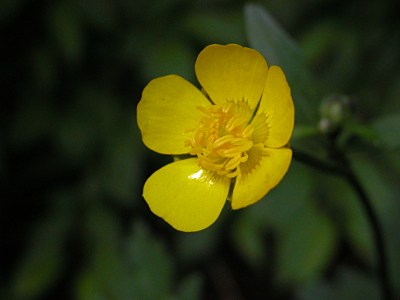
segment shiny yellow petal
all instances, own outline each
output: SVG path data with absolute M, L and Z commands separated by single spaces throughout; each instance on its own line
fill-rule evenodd
M 238 101 L 247 100 L 251 108 L 255 108 L 261 97 L 267 77 L 268 67 L 264 58 L 255 50 L 234 44 L 224 45 L 211 45 L 206 47 L 198 56 L 195 66 L 195 72 L 200 83 L 214 103 L 219 104 L 229 101 Z
M 265 112 L 267 116 L 267 121 L 269 128 L 269 133 L 265 145 L 272 148 L 278 148 L 287 145 L 292 134 L 294 123 L 294 107 L 289 86 L 282 69 L 276 66 L 272 66 L 269 70 L 264 91 L 258 112 Z
M 188 137 L 188 130 L 195 129 L 198 125 L 201 114 L 197 107 L 203 105 L 210 105 L 210 103 L 204 95 L 194 86 L 184 79 L 176 75 L 170 75 L 152 80 L 143 90 L 142 97 L 137 108 L 137 121 L 142 134 L 142 138 L 145 145 L 149 148 L 157 152 L 164 154 L 184 154 L 189 153 L 189 148 L 185 145 L 185 141 Z
M 282 148 L 280 149 L 264 149 L 265 154 L 262 158 L 260 164 L 255 167 L 252 172 L 244 176 L 238 176 L 233 191 L 231 204 L 233 209 L 239 209 L 255 203 L 265 196 L 268 192 L 278 184 L 286 173 L 289 167 L 291 161 L 292 153 L 291 149 L 287 148 Z
M 230 180 L 226 178 L 215 178 L 198 166 L 197 162 L 197 158 L 191 158 L 174 162 L 165 166 L 154 173 L 150 177 L 146 182 L 144 188 L 143 195 L 150 208 L 153 213 L 162 218 L 177 230 L 189 232 L 202 230 L 214 223 L 221 211 L 227 198 L 230 184 Z

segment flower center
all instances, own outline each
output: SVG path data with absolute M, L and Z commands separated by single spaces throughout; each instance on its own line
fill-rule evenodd
M 200 166 L 207 170 L 215 172 L 219 175 L 224 175 L 230 178 L 236 177 L 240 171 L 249 172 L 256 166 L 261 158 L 265 141 L 268 135 L 268 128 L 266 114 L 258 114 L 252 119 L 252 111 L 247 103 L 242 101 L 237 103 L 233 102 L 228 102 L 222 105 L 212 105 L 208 107 L 197 107 L 203 114 L 197 129 L 193 130 L 193 135 L 191 139 L 186 141 L 186 145 L 191 147 L 190 154 L 198 156 Z

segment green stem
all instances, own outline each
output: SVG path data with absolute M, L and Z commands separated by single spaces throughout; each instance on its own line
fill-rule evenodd
M 344 177 L 348 182 L 356 193 L 363 207 L 372 230 L 374 243 L 376 248 L 378 267 L 378 275 L 380 280 L 382 299 L 389 300 L 393 299 L 393 295 L 390 287 L 389 280 L 385 247 L 382 231 L 379 221 L 366 192 L 362 186 L 344 155 L 341 155 L 341 164 L 333 165 L 298 150 L 293 150 L 293 157 L 300 162 L 308 165 L 325 172 Z

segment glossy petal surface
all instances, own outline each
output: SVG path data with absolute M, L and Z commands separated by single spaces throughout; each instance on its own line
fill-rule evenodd
M 237 45 L 230 44 L 225 46 L 219 45 L 211 45 L 206 47 L 198 56 L 195 66 L 196 75 L 200 83 L 215 104 L 221 104 L 227 101 L 242 101 L 243 99 L 249 103 L 250 107 L 254 109 L 260 100 L 266 80 L 268 71 L 268 67 L 264 58 L 255 50 Z
M 152 212 L 162 218 L 177 230 L 189 232 L 202 230 L 215 222 L 223 207 L 229 191 L 230 181 L 226 178 L 215 179 L 197 165 L 197 159 L 192 158 L 174 162 L 165 166 L 154 173 L 150 177 L 145 183 L 143 195 Z
M 280 67 L 272 66 L 269 70 L 264 91 L 262 97 L 258 112 L 265 112 L 267 116 L 267 121 L 269 128 L 269 134 L 265 146 L 273 148 L 279 148 L 287 145 L 292 134 L 294 123 L 294 107 L 289 86 L 288 85 L 286 78 Z
M 197 127 L 201 114 L 197 107 L 203 105 L 210 105 L 210 103 L 204 95 L 194 86 L 184 79 L 176 75 L 169 75 L 152 80 L 145 88 L 137 108 L 137 118 L 143 141 L 147 147 L 157 152 L 164 154 L 184 154 L 189 153 L 189 148 L 185 145 L 185 141 L 188 137 L 187 131 Z
M 264 149 L 265 153 L 260 162 L 252 171 L 245 176 L 238 176 L 236 179 L 236 183 L 233 191 L 231 204 L 233 209 L 239 209 L 255 203 L 265 196 L 268 192 L 278 184 L 286 173 L 291 162 L 292 152 L 289 148 L 282 148 L 280 149 Z

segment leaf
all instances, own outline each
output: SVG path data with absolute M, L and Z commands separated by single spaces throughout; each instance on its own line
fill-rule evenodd
M 167 299 L 171 294 L 174 272 L 172 261 L 170 256 L 166 250 L 163 243 L 153 235 L 144 223 L 140 222 L 136 222 L 133 229 L 133 234 L 129 241 L 127 249 L 127 255 L 128 259 L 127 264 L 132 278 L 131 283 L 135 291 L 135 299 Z
M 383 144 L 385 146 L 389 149 L 400 149 L 400 136 L 399 132 L 400 124 L 400 114 L 393 114 L 395 115 L 390 115 L 382 117 L 378 119 L 373 122 L 372 126 L 375 130 Z
M 57 240 L 55 234 L 51 232 L 54 228 L 45 228 L 37 235 L 37 239 L 29 249 L 26 257 L 22 260 L 17 272 L 15 283 L 15 294 L 18 299 L 34 299 L 41 295 L 53 284 L 60 274 L 62 263 L 61 246 Z
M 251 266 L 257 269 L 263 261 L 271 257 L 269 245 L 265 243 L 265 235 L 267 231 L 273 230 L 278 237 L 285 233 L 293 227 L 293 222 L 299 212 L 311 209 L 310 201 L 311 187 L 312 179 L 311 181 L 309 170 L 302 165 L 293 162 L 289 171 L 277 187 L 267 194 L 264 199 L 244 210 L 239 210 L 233 230 L 233 238 L 237 249 L 247 262 Z
M 102 189 L 107 194 L 120 203 L 129 207 L 138 203 L 138 201 L 132 201 L 132 195 L 136 195 L 140 194 L 142 188 L 140 178 L 142 168 L 141 149 L 138 144 L 139 138 L 139 130 L 136 125 L 132 122 L 131 118 L 124 118 L 124 114 L 121 114 L 121 120 L 117 123 L 120 124 L 113 135 L 107 136 L 108 142 L 105 147 L 105 152 L 101 167 L 99 174 L 99 178 Z
M 329 261 L 334 251 L 336 243 L 336 234 L 332 223 L 326 216 L 316 211 L 306 210 L 300 214 L 296 215 L 291 227 L 285 235 L 281 235 L 278 247 L 278 274 L 280 281 L 298 284 L 304 284 L 318 277 L 324 269 Z
M 130 298 L 133 294 L 132 289 L 127 289 L 127 278 L 120 249 L 121 231 L 116 217 L 109 211 L 99 207 L 92 210 L 85 218 L 86 223 L 84 227 L 86 235 L 86 241 L 90 250 L 90 255 L 87 260 L 88 262 L 82 276 L 78 282 L 77 298 L 82 300 L 101 299 L 110 297 L 115 299 Z
M 247 4 L 245 7 L 245 21 L 246 31 L 250 46 L 259 51 L 266 58 L 269 65 L 279 65 L 285 73 L 292 90 L 292 94 L 296 109 L 296 121 L 300 123 L 315 123 L 318 115 L 318 88 L 315 81 L 313 81 L 310 73 L 306 66 L 305 59 L 301 51 L 293 40 L 281 27 L 266 10 L 259 5 L 253 4 Z
M 188 44 L 181 40 L 173 36 L 167 34 L 162 37 L 157 37 L 157 39 L 153 39 L 146 34 L 134 32 L 129 32 L 124 38 L 120 56 L 135 65 L 139 62 L 143 73 L 143 79 L 147 81 L 159 76 L 170 74 L 177 74 L 191 81 L 195 79 L 193 68 L 195 57 Z
M 305 287 L 300 290 L 298 299 L 303 300 L 307 300 L 322 299 L 326 300 L 347 299 L 357 299 L 370 300 L 379 299 L 379 290 L 377 284 L 372 278 L 368 277 L 361 273 L 347 268 L 341 268 L 332 281 L 318 281 Z
M 17 268 L 13 284 L 13 292 L 16 299 L 37 299 L 41 296 L 57 281 L 63 270 L 64 264 L 64 251 L 65 241 L 71 221 L 71 206 L 72 196 L 66 192 L 54 196 L 52 200 L 54 205 L 53 209 L 48 217 L 44 217 L 44 221 L 36 227 L 31 236 L 30 244 L 20 262 Z
M 225 12 L 197 12 L 189 15 L 184 24 L 191 36 L 197 37 L 199 40 L 206 41 L 209 43 L 237 43 L 241 44 L 244 43 L 245 37 L 243 26 L 243 15 L 235 11 L 229 11 Z
M 380 156 L 361 153 L 351 153 L 350 158 L 356 174 L 360 180 L 369 197 L 382 231 L 384 242 L 387 248 L 388 267 L 392 275 L 392 280 L 396 282 L 398 287 L 400 280 L 400 271 L 398 267 L 398 248 L 400 244 L 400 240 L 398 232 L 400 225 L 400 202 L 398 201 L 400 192 L 399 179 L 400 173 L 398 167 L 400 163 L 400 157 L 391 157 L 387 155 Z
M 189 234 L 183 233 L 177 233 L 177 249 L 177 253 L 181 260 L 182 260 L 189 264 L 194 263 L 202 262 L 208 259 L 208 257 L 214 253 L 218 245 L 218 240 L 220 233 L 220 226 L 221 222 L 217 221 L 214 225 L 210 227 L 205 230 L 200 231 Z
M 0 14 L 0 24 L 2 25 L 8 22 L 14 18 L 19 15 L 19 11 L 24 7 L 26 1 L 28 0 L 3 0 L 1 5 Z
M 293 226 L 293 223 L 299 213 L 312 209 L 313 203 L 310 201 L 313 190 L 312 191 L 313 178 L 309 168 L 294 161 L 291 165 L 289 171 L 279 185 L 268 194 L 267 195 L 264 201 L 261 201 L 260 206 L 265 205 L 264 209 L 255 207 L 254 211 L 255 217 L 257 217 L 264 222 L 270 223 L 279 234 L 286 231 Z M 251 206 L 248 210 L 253 210 Z
M 203 283 L 203 282 L 202 278 L 200 274 L 195 273 L 183 278 L 180 283 L 177 290 L 176 296 L 171 299 L 178 300 L 184 300 L 188 299 L 195 300 L 200 300 L 201 298 L 201 294 Z
M 320 135 L 321 133 L 318 127 L 314 125 L 297 125 L 294 129 L 292 137 L 292 140 L 298 140 L 315 137 Z
M 49 16 L 48 25 L 53 38 L 57 44 L 59 50 L 68 63 L 75 63 L 79 61 L 82 55 L 83 49 L 83 33 L 82 22 L 79 17 L 79 13 L 75 7 L 70 5 L 68 2 L 57 2 L 57 4 L 53 7 Z
M 368 223 L 363 209 L 355 192 L 346 180 L 342 178 L 325 174 L 321 174 L 319 177 L 318 193 L 320 196 L 322 204 L 335 221 L 335 223 L 340 229 L 341 234 L 346 238 L 347 242 L 352 248 L 353 251 L 367 264 L 371 263 L 375 259 L 374 254 L 374 249 L 370 227 Z
M 258 218 L 253 218 L 253 215 L 249 209 L 240 214 L 238 219 L 235 224 L 233 228 L 233 238 L 237 249 L 243 256 L 247 260 L 250 265 L 256 268 L 260 266 L 260 262 L 263 261 L 268 253 L 268 249 L 265 249 L 265 239 L 263 230 L 262 225 L 257 219 Z

